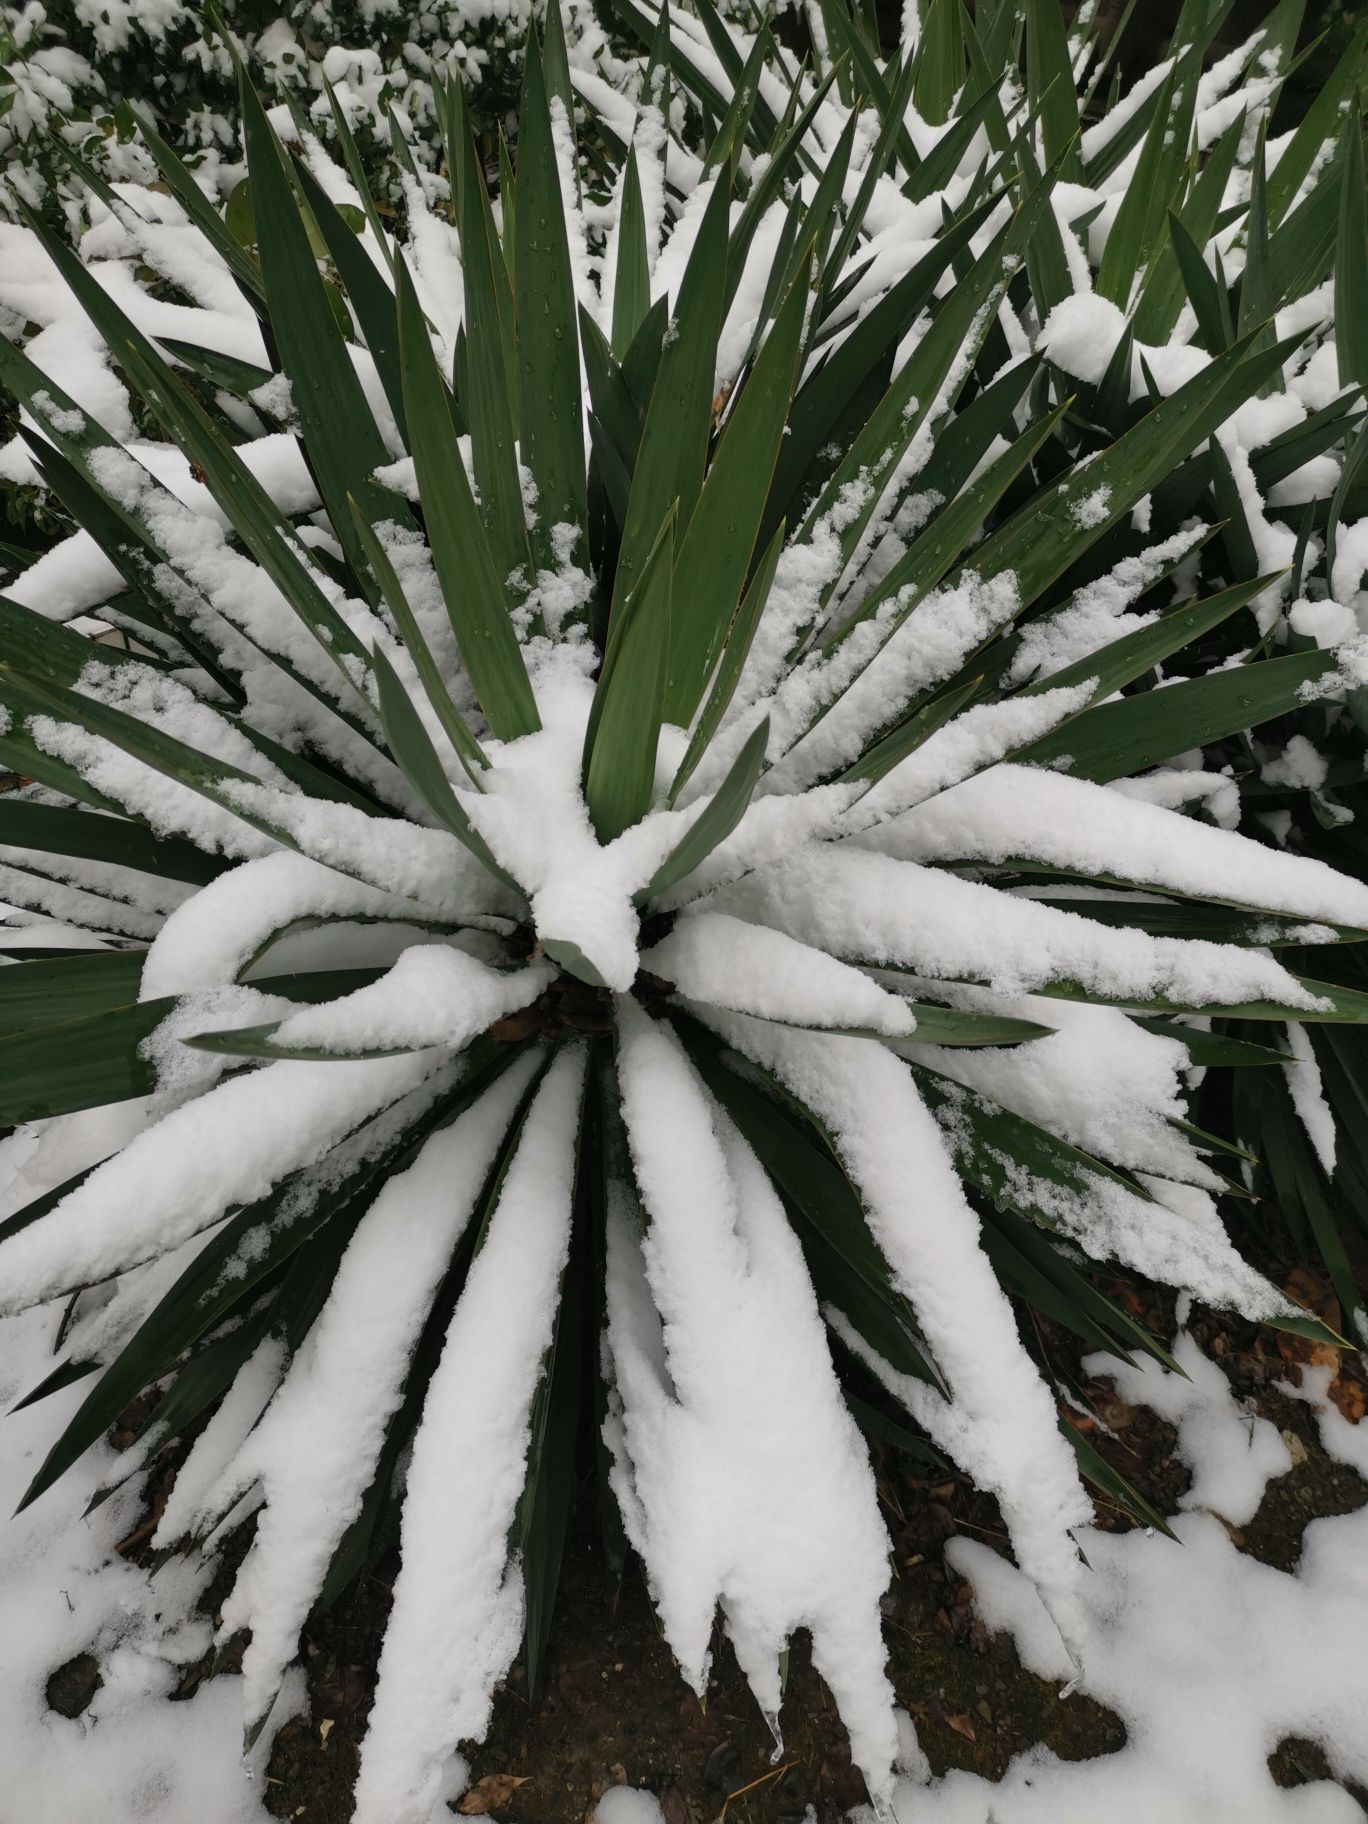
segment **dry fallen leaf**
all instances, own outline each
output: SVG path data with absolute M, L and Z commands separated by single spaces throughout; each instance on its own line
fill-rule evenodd
M 489 1814 L 507 1805 L 516 1789 L 528 1782 L 528 1776 L 519 1777 L 508 1773 L 498 1773 L 485 1776 L 469 1789 L 460 1801 L 457 1809 L 463 1815 L 469 1816 Z
M 1341 1332 L 1342 1318 L 1340 1303 L 1328 1281 L 1304 1266 L 1297 1266 L 1289 1275 L 1283 1286 L 1285 1294 L 1337 1333 Z M 1284 1360 L 1339 1369 L 1341 1351 L 1330 1344 L 1301 1337 L 1289 1332 L 1278 1332 L 1275 1339 L 1277 1350 Z
M 946 1715 L 945 1721 L 947 1726 L 971 1743 L 976 1742 L 976 1731 L 971 1717 L 967 1714 Z
M 1328 1390 L 1328 1396 L 1344 1418 L 1351 1424 L 1363 1422 L 1368 1404 L 1364 1386 L 1341 1373 L 1332 1382 Z
M 1280 1331 L 1275 1338 L 1278 1355 L 1292 1366 L 1291 1378 L 1298 1381 L 1300 1365 L 1327 1366 L 1332 1371 L 1327 1393 L 1330 1400 L 1347 1421 L 1358 1424 L 1365 1417 L 1365 1390 L 1355 1374 L 1352 1356 L 1328 1343 L 1316 1342 Z M 1338 1333 L 1343 1332 L 1343 1317 L 1340 1302 L 1326 1279 L 1299 1265 L 1289 1276 L 1284 1287 L 1285 1293 Z

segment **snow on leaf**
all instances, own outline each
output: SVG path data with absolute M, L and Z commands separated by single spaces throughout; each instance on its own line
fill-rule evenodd
M 523 1588 L 520 1568 L 508 1560 L 508 1534 L 522 1489 L 532 1401 L 552 1326 L 569 1237 L 574 1162 L 585 1063 L 582 1051 L 570 1048 L 552 1063 L 521 1129 L 487 1235 L 472 1265 L 428 1393 L 409 1463 L 400 1542 L 401 1561 L 355 1793 L 357 1824 L 430 1824 L 454 1741 L 481 1736 L 487 1726 L 492 1690 L 513 1661 L 522 1636 Z

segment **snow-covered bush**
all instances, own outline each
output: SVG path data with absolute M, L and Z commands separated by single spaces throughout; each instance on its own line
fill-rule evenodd
M 183 154 L 209 160 L 209 170 L 239 154 L 233 63 L 206 7 L 193 0 L 10 0 L 0 6 L 0 163 L 10 186 L 35 204 L 51 186 L 66 189 L 71 171 L 52 140 L 54 135 L 109 179 L 153 179 L 156 171 L 138 140 L 132 108 L 146 110 Z M 337 131 L 328 86 L 381 194 L 393 187 L 407 162 L 432 163 L 437 146 L 436 87 L 460 79 L 486 121 L 496 124 L 517 100 L 521 44 L 531 12 L 528 0 L 434 0 L 417 9 L 399 0 L 224 0 L 219 12 L 238 37 L 255 82 L 267 100 L 296 106 L 331 141 Z M 392 139 L 396 121 L 405 146 L 396 156 Z
M 516 149 L 491 199 L 457 86 L 437 96 L 455 223 L 410 179 L 396 235 L 363 185 L 243 87 L 251 211 L 227 222 L 164 146 L 158 187 L 96 188 L 75 251 L 35 218 L 0 232 L 0 297 L 25 345 L 0 343 L 0 376 L 25 412 L 6 472 L 50 491 L 75 528 L 0 598 L 0 763 L 31 783 L 0 800 L 0 895 L 15 908 L 0 987 L 7 1199 L 0 1225 L 0 1311 L 64 1300 L 51 1386 L 96 1377 L 33 1484 L 34 1499 L 146 1388 L 161 1396 L 122 1476 L 196 1428 L 154 1540 L 209 1548 L 254 1512 L 257 1526 L 221 1625 L 244 1630 L 247 1724 L 262 1726 L 306 1618 L 398 1537 L 402 1558 L 357 1791 L 362 1824 L 429 1824 L 520 1651 L 535 1682 L 555 1591 L 581 1421 L 687 1681 L 704 1688 L 716 1613 L 776 1731 L 784 1644 L 805 1627 L 880 1810 L 898 1743 L 878 1621 L 887 1550 L 860 1431 L 872 1377 L 996 1499 L 1066 1644 L 1080 1638 L 1074 1527 L 1090 1513 L 1079 1472 L 1138 1504 L 1069 1428 L 1009 1294 L 1113 1353 L 1162 1347 L 1099 1288 L 1088 1263 L 1134 1271 L 1274 1324 L 1316 1329 L 1232 1247 L 1218 1210 L 1223 1141 L 1190 1120 L 1201 1072 L 1276 1069 L 1282 1052 L 1239 1035 L 1364 1019 L 1368 1000 L 1334 980 L 1337 946 L 1368 931 L 1368 886 L 1236 829 L 1254 726 L 1337 704 L 1368 677 L 1352 605 L 1313 583 L 1343 504 L 1363 353 L 1330 269 L 1362 228 L 1353 68 L 1289 136 L 1263 131 L 1291 46 L 1272 27 L 1210 71 L 1187 14 L 1171 61 L 1078 136 L 1090 52 L 1048 3 L 1030 6 L 1021 78 L 1012 5 L 985 7 L 969 42 L 947 3 L 891 58 L 868 41 L 865 12 L 825 6 L 821 71 L 704 13 L 651 20 L 623 0 L 643 52 L 627 58 L 586 19 L 529 47 Z

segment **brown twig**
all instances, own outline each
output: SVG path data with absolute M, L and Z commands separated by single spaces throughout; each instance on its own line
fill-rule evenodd
M 779 1777 L 797 1765 L 797 1761 L 791 1761 L 770 1771 L 727 1795 L 715 1824 L 723 1824 L 728 1807 L 732 1801 L 753 1789 Z

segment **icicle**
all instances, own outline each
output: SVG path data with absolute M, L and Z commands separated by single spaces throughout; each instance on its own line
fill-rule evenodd
M 780 1719 L 777 1713 L 762 1709 L 761 1713 L 764 1721 L 770 1732 L 775 1745 L 769 1758 L 771 1767 L 777 1765 L 782 1759 L 785 1751 Z

